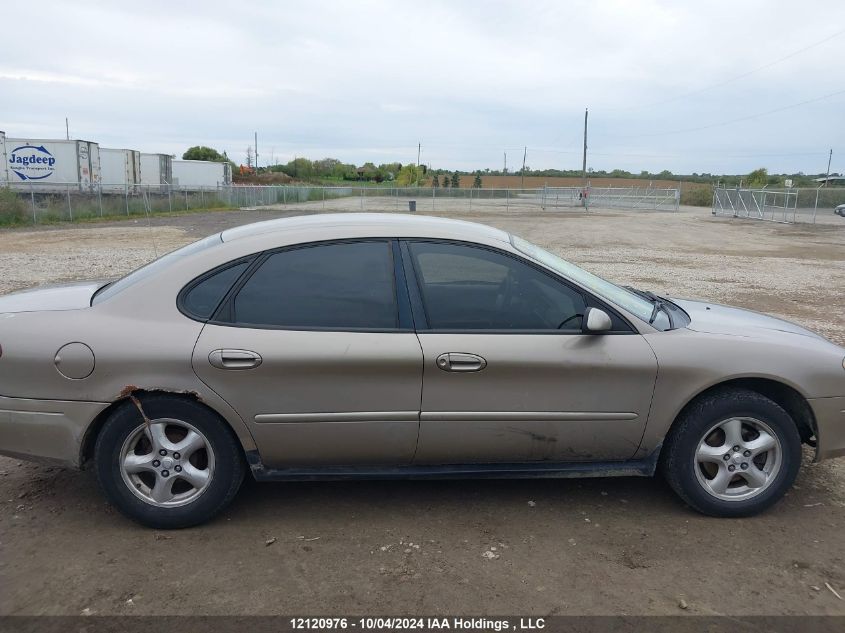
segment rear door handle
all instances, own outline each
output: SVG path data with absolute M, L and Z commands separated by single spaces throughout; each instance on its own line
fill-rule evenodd
M 212 351 L 209 355 L 209 363 L 213 366 L 220 369 L 238 370 L 251 369 L 257 367 L 262 363 L 262 359 L 260 355 L 252 351 L 235 349 L 219 349 Z
M 483 370 L 487 365 L 487 361 L 482 357 L 474 354 L 462 353 L 446 353 L 439 355 L 436 359 L 436 364 L 441 370 L 453 372 L 474 372 Z

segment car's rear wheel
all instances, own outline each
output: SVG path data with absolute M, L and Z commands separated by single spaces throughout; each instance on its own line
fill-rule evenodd
M 761 512 L 780 500 L 795 480 L 801 461 L 801 439 L 794 421 L 779 405 L 759 393 L 744 389 L 728 388 L 704 396 L 687 408 L 670 431 L 662 452 L 661 469 L 669 484 L 684 501 L 696 510 L 712 516 L 729 517 L 749 516 Z
M 225 423 L 197 402 L 154 393 L 117 408 L 106 421 L 98 437 L 95 447 L 96 470 L 99 482 L 107 497 L 123 514 L 147 526 L 157 528 L 180 528 L 198 524 L 210 519 L 222 510 L 234 497 L 244 476 L 243 458 L 238 443 Z

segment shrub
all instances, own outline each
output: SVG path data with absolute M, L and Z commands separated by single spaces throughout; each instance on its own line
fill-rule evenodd
M 713 195 L 711 187 L 695 187 L 682 191 L 679 204 L 684 205 L 709 207 L 712 205 Z
M 28 207 L 25 201 L 14 191 L 7 187 L 5 188 L 0 188 L 0 224 L 19 224 L 25 222 L 28 217 Z

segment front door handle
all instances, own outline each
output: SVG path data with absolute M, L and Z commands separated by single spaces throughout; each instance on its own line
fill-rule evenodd
M 487 365 L 487 361 L 482 357 L 474 354 L 464 353 L 445 353 L 438 356 L 436 360 L 436 364 L 441 370 L 453 372 L 474 372 L 483 370 Z
M 238 370 L 251 369 L 257 367 L 262 363 L 262 359 L 260 355 L 252 351 L 235 349 L 219 349 L 211 352 L 208 358 L 211 365 L 220 369 Z

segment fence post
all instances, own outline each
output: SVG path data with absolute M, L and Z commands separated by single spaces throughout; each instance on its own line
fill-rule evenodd
M 188 192 L 186 188 L 184 192 L 185 194 L 185 199 L 186 211 L 189 210 Z
M 32 183 L 30 183 L 30 192 L 32 209 L 33 217 L 33 224 L 37 224 L 37 217 L 35 200 L 34 195 L 34 189 Z
M 100 216 L 103 217 L 102 196 L 102 183 L 98 183 L 98 189 L 97 187 L 98 197 L 98 204 Z
M 167 185 L 168 199 L 169 212 L 173 212 L 172 203 L 172 188 L 169 182 Z
M 435 210 L 436 189 L 437 188 L 433 187 L 432 186 L 432 212 L 436 211 Z
M 129 212 L 128 193 L 128 183 L 124 183 L 124 187 L 125 191 L 124 190 L 125 200 L 125 207 L 127 216 L 129 216 Z
M 470 187 L 469 194 L 469 209 L 471 212 L 472 208 L 472 195 L 473 187 Z
M 205 208 L 204 195 L 204 187 L 200 187 L 201 201 L 201 208 Z
M 73 217 L 71 201 L 70 196 L 70 186 L 66 184 L 66 189 L 68 208 L 69 212 L 70 222 L 73 222 Z
M 364 189 L 365 188 L 361 187 L 360 206 L 360 207 L 363 212 L 364 207 L 363 203 L 364 195 Z
M 509 188 L 510 187 L 506 188 L 506 212 L 510 211 L 509 210 Z

